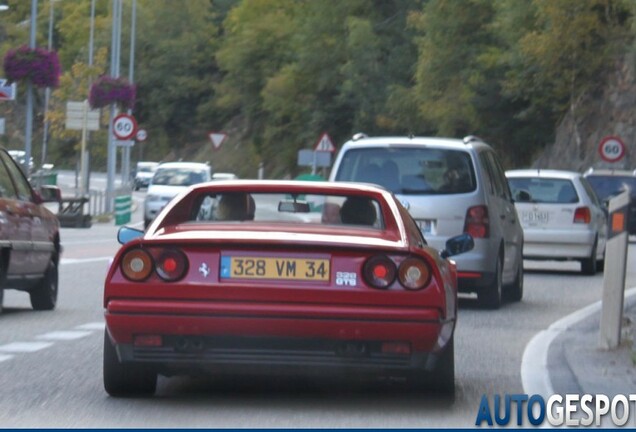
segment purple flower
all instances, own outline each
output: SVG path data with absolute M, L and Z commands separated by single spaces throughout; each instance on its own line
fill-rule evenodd
M 89 96 L 89 103 L 92 108 L 101 108 L 114 103 L 119 105 L 124 109 L 130 109 L 134 106 L 136 94 L 136 87 L 128 82 L 124 77 L 114 78 L 109 76 L 103 75 L 96 80 L 91 86 Z
M 4 61 L 4 68 L 7 79 L 11 82 L 24 81 L 31 81 L 34 86 L 41 87 L 57 87 L 59 84 L 59 78 L 61 71 L 58 56 L 55 51 L 50 51 L 40 48 L 30 48 L 27 46 L 22 46 L 17 49 L 9 50 L 5 56 Z

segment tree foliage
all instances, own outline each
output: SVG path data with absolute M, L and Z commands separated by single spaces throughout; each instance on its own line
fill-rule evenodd
M 137 86 L 136 118 L 148 132 L 148 143 L 138 147 L 137 158 L 167 159 L 184 158 L 212 160 L 214 168 L 252 178 L 261 162 L 269 178 L 298 174 L 297 151 L 312 147 L 323 132 L 328 132 L 338 145 L 360 130 L 370 135 L 409 134 L 455 136 L 479 134 L 500 150 L 509 166 L 528 164 L 539 149 L 552 142 L 557 124 L 564 116 L 581 117 L 585 99 L 595 94 L 605 84 L 608 65 L 634 51 L 635 7 L 631 0 L 387 0 L 378 3 L 366 0 L 138 0 L 133 80 Z M 96 0 L 96 9 L 93 68 L 88 67 L 90 0 L 55 2 L 53 41 L 64 72 L 47 117 L 53 121 L 50 149 L 52 161 L 62 166 L 77 149 L 78 132 L 64 130 L 64 108 L 66 100 L 84 100 L 90 81 L 109 70 L 112 0 Z M 0 54 L 27 42 L 29 11 L 28 2 L 19 2 L 2 16 Z M 3 139 L 6 146 L 20 148 L 24 97 L 21 91 L 17 102 L 1 107 L 13 132 Z M 123 0 L 121 75 L 129 76 L 131 0 Z M 90 134 L 94 167 L 104 168 L 106 131 Z M 38 45 L 46 46 L 49 9 L 39 2 Z M 207 132 L 227 130 L 229 137 L 222 149 L 212 154 Z M 43 114 L 42 91 L 37 94 L 36 110 Z

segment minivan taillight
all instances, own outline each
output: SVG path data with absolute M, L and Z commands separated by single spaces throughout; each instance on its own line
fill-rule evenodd
M 469 234 L 474 238 L 485 238 L 489 237 L 489 225 L 488 208 L 483 205 L 471 207 L 467 210 L 464 229 L 464 232 Z
M 575 211 L 573 221 L 574 223 L 578 223 L 589 224 L 591 221 L 591 213 L 589 208 L 587 207 L 578 207 Z

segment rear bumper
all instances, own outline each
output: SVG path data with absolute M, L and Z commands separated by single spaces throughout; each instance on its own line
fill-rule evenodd
M 594 243 L 596 239 L 596 232 L 592 231 L 554 230 L 527 230 L 525 233 L 525 239 L 523 251 L 524 258 L 533 259 L 567 259 L 588 258 L 591 254 Z
M 167 374 L 197 371 L 233 372 L 258 371 L 311 374 L 337 370 L 349 373 L 390 373 L 432 367 L 454 332 L 454 320 L 442 321 L 436 309 L 410 308 L 317 306 L 280 304 L 258 305 L 205 303 L 189 304 L 116 300 L 110 302 L 105 315 L 108 332 L 117 349 L 120 361 L 148 364 Z M 151 346 L 135 345 L 134 336 L 159 336 L 162 343 Z M 385 348 L 393 343 L 409 346 L 410 352 L 396 352 Z

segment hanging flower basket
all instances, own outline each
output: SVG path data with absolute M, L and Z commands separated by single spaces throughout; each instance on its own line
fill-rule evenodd
M 34 85 L 38 87 L 57 87 L 59 83 L 60 67 L 58 56 L 56 52 L 40 48 L 31 48 L 27 46 L 19 47 L 21 48 L 9 50 L 5 56 L 4 61 L 4 69 L 7 79 L 11 82 L 24 82 L 29 81 Z
M 135 102 L 136 90 L 135 86 L 129 83 L 127 79 L 121 77 L 115 78 L 108 76 L 100 76 L 91 86 L 89 96 L 89 103 L 92 109 L 101 108 L 113 104 L 117 104 L 123 109 L 132 109 Z

